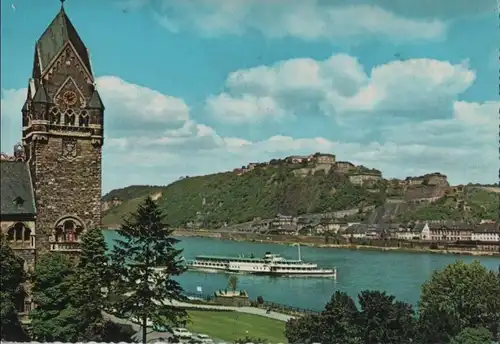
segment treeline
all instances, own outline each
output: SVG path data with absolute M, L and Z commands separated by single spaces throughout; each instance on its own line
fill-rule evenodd
M 371 205 L 381 206 L 386 199 L 383 192 L 370 192 L 365 188 L 352 184 L 347 177 L 333 172 L 325 174 L 322 170 L 307 176 L 295 176 L 291 167 L 279 166 L 274 168 L 256 169 L 239 176 L 234 173 L 222 173 L 198 177 L 193 177 L 177 181 L 162 189 L 162 197 L 158 200 L 160 208 L 166 213 L 169 225 L 176 227 L 183 227 L 190 222 L 206 228 L 218 228 L 225 224 L 229 225 L 247 222 L 255 218 L 272 218 L 278 213 L 289 215 L 330 212 Z M 151 192 L 156 189 L 137 190 L 135 198 L 105 212 L 103 222 L 107 224 L 114 224 L 130 210 L 127 203 L 133 203 L 134 199 L 145 196 L 144 192 Z M 128 193 L 135 189 L 127 190 L 127 197 L 132 197 Z M 110 195 L 119 193 L 113 191 Z
M 500 266 L 498 274 L 487 269 L 476 261 L 469 265 L 459 261 L 437 272 L 423 285 L 417 311 L 408 303 L 396 300 L 394 296 L 378 291 L 362 291 L 358 296 L 358 307 L 352 298 L 343 292 L 336 291 L 321 313 L 290 320 L 287 324 L 285 334 L 290 343 L 366 344 L 492 344 L 493 340 L 500 341 Z

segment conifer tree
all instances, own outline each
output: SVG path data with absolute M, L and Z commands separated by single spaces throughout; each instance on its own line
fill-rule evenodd
M 168 326 L 175 326 L 182 322 L 187 315 L 185 310 L 172 305 L 171 300 L 184 301 L 183 290 L 179 283 L 171 278 L 179 275 L 185 271 L 181 255 L 183 251 L 174 247 L 179 241 L 172 237 L 173 230 L 167 227 L 165 223 L 165 216 L 154 201 L 149 196 L 129 218 L 125 219 L 121 228 L 118 232 L 121 238 L 117 240 L 111 255 L 111 264 L 114 276 L 113 294 L 121 296 L 115 305 L 121 314 L 129 314 L 132 318 L 140 320 L 142 328 L 142 339 L 145 344 L 147 338 L 146 325 L 149 319 L 155 322 L 161 322 Z
M 76 272 L 71 279 L 71 287 L 69 291 L 71 299 L 71 305 L 74 310 L 74 323 L 80 327 L 80 341 L 97 341 L 101 340 L 104 327 L 104 321 L 102 316 L 102 312 L 106 307 L 106 296 L 110 279 L 109 274 L 108 258 L 106 255 L 107 248 L 101 229 L 90 229 L 82 236 L 81 251 L 77 267 Z

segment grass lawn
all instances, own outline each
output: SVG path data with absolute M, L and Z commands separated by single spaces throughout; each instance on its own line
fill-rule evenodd
M 186 327 L 190 332 L 206 334 L 213 338 L 230 342 L 247 336 L 255 338 L 260 338 L 265 339 L 271 343 L 282 343 L 286 342 L 284 334 L 285 322 L 256 315 L 243 313 L 232 311 L 222 312 L 214 311 L 188 310 L 190 321 Z

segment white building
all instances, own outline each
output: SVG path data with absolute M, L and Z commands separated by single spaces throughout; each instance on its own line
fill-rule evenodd
M 482 223 L 477 226 L 472 233 L 472 241 L 493 242 L 500 242 L 500 228 L 499 224 L 495 223 Z

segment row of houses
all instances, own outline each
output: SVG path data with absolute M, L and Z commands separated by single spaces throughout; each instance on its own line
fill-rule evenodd
M 500 225 L 495 222 L 486 222 L 473 224 L 457 222 L 439 222 L 433 223 L 426 222 L 416 224 L 412 226 L 405 226 L 393 224 L 383 225 L 377 225 L 355 224 L 348 227 L 342 235 L 347 238 L 376 238 L 374 239 L 389 238 L 399 240 L 417 240 L 437 242 L 477 241 L 484 242 L 500 242 Z
M 322 235 L 326 233 L 339 234 L 345 238 L 368 239 L 383 239 L 437 241 L 445 241 L 449 242 L 464 241 L 500 242 L 500 224 L 493 221 L 483 221 L 479 223 L 470 223 L 451 221 L 427 221 L 409 225 L 395 224 L 378 224 L 348 223 L 335 219 L 312 219 L 304 217 L 295 217 L 278 214 L 273 220 L 257 220 L 250 226 L 252 231 L 292 235 Z

